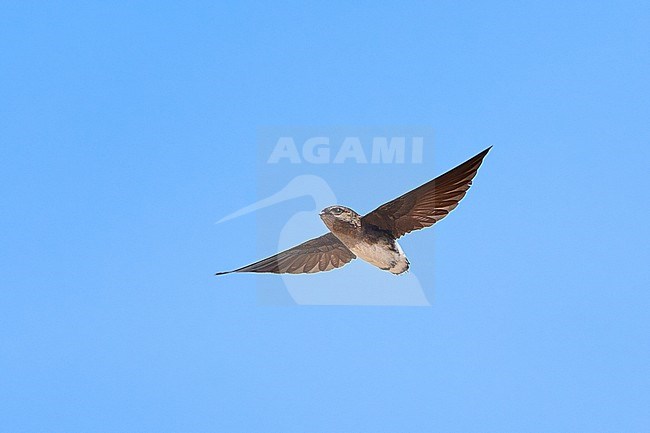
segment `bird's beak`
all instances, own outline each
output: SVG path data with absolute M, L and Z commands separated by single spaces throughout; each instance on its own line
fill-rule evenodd
M 268 197 L 262 199 L 250 205 L 244 207 L 235 212 L 228 215 L 220 219 L 217 223 L 221 223 L 262 209 L 268 207 L 309 194 L 309 190 L 305 191 L 302 183 L 298 182 L 294 180 L 285 186 L 284 188 Z
M 336 202 L 336 198 L 331 190 L 325 181 L 318 177 L 310 175 L 303 175 L 297 177 L 292 180 L 281 190 L 271 195 L 243 208 L 220 219 L 217 223 L 221 223 L 259 210 L 274 205 L 290 200 L 305 196 L 315 197 L 314 192 L 320 197 L 323 203 L 331 203 Z
M 235 212 L 220 219 L 217 223 L 221 223 L 242 216 L 259 210 L 294 198 L 294 194 L 284 189 L 266 198 L 260 200 L 250 205 L 246 206 Z

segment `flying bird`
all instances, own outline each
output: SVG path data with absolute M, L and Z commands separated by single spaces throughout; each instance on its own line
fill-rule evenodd
M 412 231 L 431 226 L 449 214 L 466 194 L 484 158 L 491 149 L 491 146 L 472 158 L 447 172 L 362 216 L 350 208 L 340 205 L 329 206 L 320 212 L 320 217 L 330 232 L 255 263 L 231 271 L 219 272 L 215 275 L 221 275 L 236 272 L 273 273 L 279 274 L 288 273 L 292 274 L 313 273 L 340 268 L 357 257 L 381 269 L 397 275 L 405 272 L 409 269 L 410 263 L 397 241 L 402 236 Z

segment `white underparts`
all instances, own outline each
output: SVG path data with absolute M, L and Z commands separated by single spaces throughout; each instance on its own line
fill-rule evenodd
M 386 270 L 394 274 L 400 274 L 408 270 L 409 266 L 409 262 L 398 243 L 394 241 L 393 245 L 389 245 L 381 243 L 371 243 L 361 242 L 349 249 L 358 257 L 371 264 L 381 269 Z

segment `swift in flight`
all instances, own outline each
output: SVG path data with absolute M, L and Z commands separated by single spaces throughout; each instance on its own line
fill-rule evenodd
M 339 205 L 330 206 L 320 211 L 320 217 L 329 230 L 328 233 L 267 258 L 235 270 L 216 273 L 220 275 L 236 272 L 274 273 L 281 274 L 285 273 L 296 274 L 326 271 L 341 267 L 357 257 L 379 268 L 397 275 L 406 272 L 409 268 L 409 262 L 396 239 L 412 231 L 431 226 L 445 217 L 455 208 L 467 192 L 491 146 L 472 158 L 447 172 L 362 216 L 350 208 Z

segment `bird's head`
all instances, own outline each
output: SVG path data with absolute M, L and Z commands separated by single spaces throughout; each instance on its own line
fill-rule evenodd
M 331 230 L 334 228 L 339 228 L 352 226 L 356 228 L 361 227 L 361 216 L 353 210 L 344 206 L 338 205 L 330 206 L 322 210 L 319 215 L 327 227 Z

